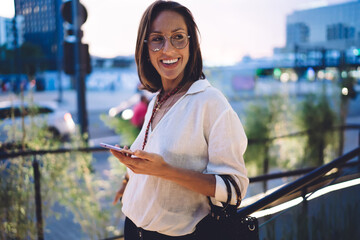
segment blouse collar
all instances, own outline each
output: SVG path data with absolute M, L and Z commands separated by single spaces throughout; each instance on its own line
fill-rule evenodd
M 211 86 L 207 79 L 200 79 L 202 80 L 198 80 L 194 82 L 188 90 L 186 94 L 186 95 L 191 94 L 193 94 L 204 91 L 206 88 Z

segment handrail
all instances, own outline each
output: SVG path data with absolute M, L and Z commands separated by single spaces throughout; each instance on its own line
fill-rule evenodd
M 309 168 L 305 168 L 293 170 L 282 172 L 277 172 L 268 174 L 260 175 L 253 177 L 249 177 L 249 182 L 252 183 L 266 181 L 280 178 L 287 177 L 291 177 L 305 174 L 310 172 L 317 168 L 318 167 L 307 167 Z M 352 161 L 354 162 L 349 162 L 343 165 L 343 167 L 352 167 L 360 164 L 359 163 L 358 161 Z
M 54 154 L 66 153 L 75 152 L 99 152 L 108 151 L 110 150 L 100 147 L 89 147 L 85 148 L 73 148 L 75 149 L 70 148 L 66 148 L 49 150 L 29 150 L 21 151 L 21 150 L 14 152 L 7 153 L 5 152 L 1 152 L 0 155 L 0 160 L 3 160 L 9 158 L 14 158 L 20 156 L 31 156 L 35 155 Z
M 315 169 L 306 175 L 292 182 L 272 193 L 265 197 L 246 207 L 242 208 L 238 211 L 239 215 L 245 216 L 262 209 L 274 202 L 280 198 L 285 196 L 297 190 L 318 179 L 334 168 L 354 158 L 355 157 L 360 155 L 360 147 L 359 147 L 334 160 L 327 164 Z
M 283 138 L 294 137 L 305 135 L 315 131 L 318 131 L 318 129 L 310 129 L 302 131 L 278 136 L 272 137 L 265 139 L 248 139 L 248 143 L 251 144 L 255 144 L 269 142 L 279 139 Z M 360 124 L 348 124 L 346 125 L 334 126 L 328 129 L 326 129 L 326 131 L 335 130 L 355 129 L 360 129 Z

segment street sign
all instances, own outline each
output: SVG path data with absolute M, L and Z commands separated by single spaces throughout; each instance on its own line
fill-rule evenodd
M 68 2 L 64 2 L 61 7 L 61 12 L 63 19 L 71 24 L 73 24 L 72 11 L 72 1 L 66 1 Z M 80 3 L 79 4 L 79 24 L 81 25 L 85 23 L 87 19 L 87 15 L 88 16 L 86 8 Z

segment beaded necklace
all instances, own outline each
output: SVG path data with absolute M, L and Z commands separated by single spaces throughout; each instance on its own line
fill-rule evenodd
M 156 113 L 160 108 L 163 103 L 171 96 L 177 93 L 181 87 L 179 86 L 178 86 L 170 92 L 164 96 L 163 95 L 163 89 L 158 95 L 153 108 L 152 114 L 151 116 L 148 124 L 146 130 L 143 143 L 142 150 L 145 148 L 147 141 L 149 129 L 152 122 Z

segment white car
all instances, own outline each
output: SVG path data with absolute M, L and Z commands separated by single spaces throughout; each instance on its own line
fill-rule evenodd
M 24 102 L 24 106 L 18 101 L 7 101 L 3 102 L 0 102 L 0 142 L 5 142 L 8 138 L 5 130 L 6 126 L 14 126 L 14 123 L 18 129 L 21 129 L 21 119 L 24 115 L 24 122 L 26 126 L 32 122 L 37 125 L 41 125 L 45 123 L 48 130 L 50 130 L 54 137 L 59 137 L 62 139 L 64 139 L 75 133 L 75 124 L 72 117 L 70 113 L 66 111 L 58 109 L 55 103 L 50 102 L 48 103 L 35 103 L 30 105 Z

